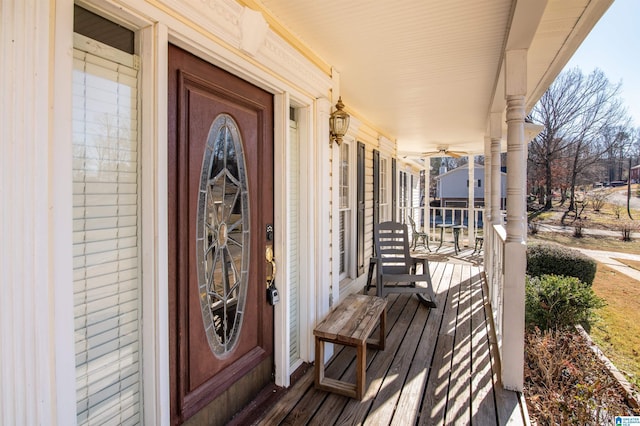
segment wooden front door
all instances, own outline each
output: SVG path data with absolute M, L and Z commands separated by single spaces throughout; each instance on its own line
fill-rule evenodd
M 273 309 L 266 300 L 266 277 L 269 273 L 265 259 L 265 247 L 272 244 L 272 233 L 266 230 L 273 222 L 273 99 L 272 95 L 174 46 L 169 46 L 168 166 L 170 366 L 172 423 L 179 424 L 190 418 L 193 423 L 223 424 L 273 379 Z

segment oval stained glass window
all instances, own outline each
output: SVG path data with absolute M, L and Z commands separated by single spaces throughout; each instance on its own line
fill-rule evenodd
M 202 165 L 197 212 L 196 248 L 198 267 L 198 283 L 203 321 L 209 345 L 213 353 L 222 358 L 234 348 L 241 330 L 247 290 L 249 255 L 249 209 L 243 148 L 238 128 L 233 118 L 226 114 L 221 114 L 215 118 L 209 132 Z

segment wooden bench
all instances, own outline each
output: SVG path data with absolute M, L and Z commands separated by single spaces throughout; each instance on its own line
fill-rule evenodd
M 362 399 L 366 382 L 366 352 L 367 346 L 383 351 L 385 344 L 386 300 L 375 296 L 351 294 L 344 299 L 314 330 L 315 340 L 315 385 L 317 389 L 333 392 L 360 400 Z M 356 347 L 356 384 L 325 377 L 324 354 L 324 342 Z M 379 321 L 380 330 L 378 339 L 368 339 Z

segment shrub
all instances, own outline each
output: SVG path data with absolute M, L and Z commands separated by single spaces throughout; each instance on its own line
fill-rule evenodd
M 543 330 L 550 329 L 562 329 L 579 324 L 591 324 L 593 310 L 604 306 L 603 300 L 597 296 L 590 287 L 576 278 L 554 275 L 544 275 L 540 277 L 528 277 L 526 282 L 525 305 L 525 321 L 530 328 L 537 327 Z
M 551 274 L 575 277 L 590 286 L 592 284 L 595 277 L 597 265 L 595 261 L 579 251 L 552 244 L 538 244 L 527 247 L 527 274 L 533 276 L 541 276 L 547 274 Z
M 612 208 L 612 210 L 617 220 L 618 218 L 618 221 L 621 217 L 621 214 L 623 210 L 623 207 L 619 205 L 613 205 Z
M 632 240 L 631 236 L 632 232 L 636 231 L 639 227 L 638 224 L 631 220 L 625 220 L 620 223 L 619 228 L 622 234 L 622 240 L 625 241 L 630 241 Z
M 575 424 L 580 425 L 614 424 L 614 416 L 629 416 L 640 413 L 631 409 L 625 402 L 623 394 L 619 391 L 616 380 L 610 375 L 600 359 L 588 348 L 587 344 L 579 334 L 570 331 L 548 331 L 532 330 L 525 335 L 525 391 L 527 406 L 532 420 L 541 425 Z
M 597 212 L 601 211 L 606 201 L 610 194 L 610 191 L 601 190 L 599 191 L 594 191 L 592 192 L 589 200 L 594 211 Z
M 585 221 L 582 219 L 578 218 L 573 224 L 574 228 L 573 236 L 577 238 L 582 238 L 583 236 L 583 229 L 585 226 Z

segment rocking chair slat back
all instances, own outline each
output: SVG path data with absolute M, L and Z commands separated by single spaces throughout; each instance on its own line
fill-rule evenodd
M 435 307 L 433 290 L 427 258 L 420 259 L 411 257 L 409 245 L 408 229 L 406 225 L 395 222 L 384 222 L 374 225 L 374 242 L 377 256 L 375 261 L 376 269 L 376 280 L 377 296 L 384 297 L 390 293 L 415 293 L 424 304 L 430 307 Z M 417 265 L 422 265 L 422 273 L 417 275 Z M 426 283 L 426 287 L 415 285 L 419 282 Z
M 410 256 L 408 240 L 408 234 L 406 225 L 393 222 L 386 222 L 378 225 L 377 237 L 375 243 L 379 261 L 379 266 L 383 274 L 405 274 L 409 273 L 413 265 Z

